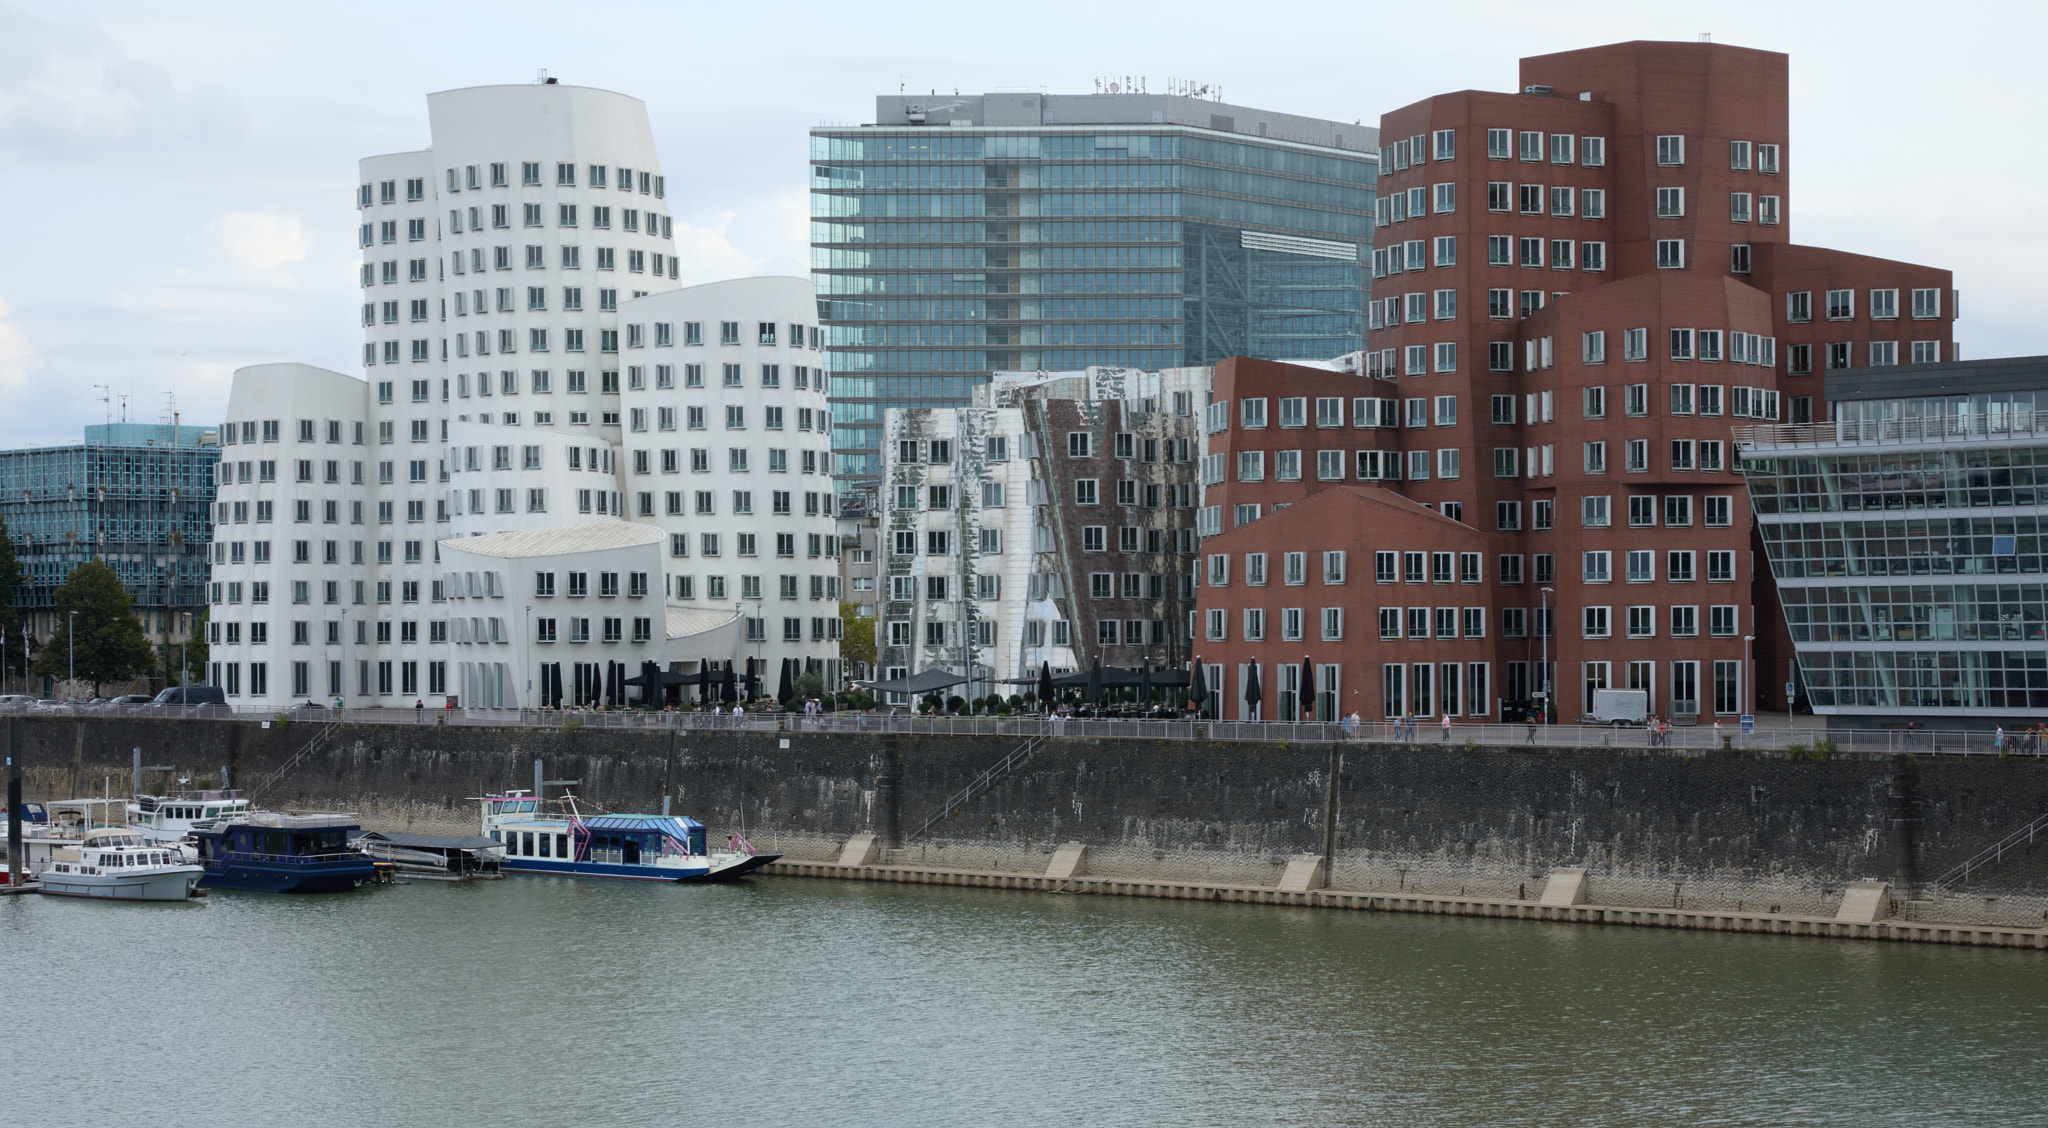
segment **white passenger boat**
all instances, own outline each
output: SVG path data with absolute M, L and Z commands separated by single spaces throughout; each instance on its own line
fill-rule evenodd
M 195 824 L 202 821 L 233 817 L 250 811 L 250 802 L 236 790 L 202 790 L 165 796 L 137 795 L 127 805 L 128 823 L 151 843 L 186 845 Z
M 146 842 L 140 832 L 128 827 L 103 827 L 84 831 L 81 838 L 38 838 L 25 841 L 27 861 L 44 894 L 123 900 L 178 901 L 190 899 L 204 871 L 201 866 L 185 862 L 177 847 Z

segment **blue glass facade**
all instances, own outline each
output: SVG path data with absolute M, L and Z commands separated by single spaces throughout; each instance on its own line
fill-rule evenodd
M 173 444 L 171 427 L 145 424 L 113 424 L 87 427 L 80 445 L 0 451 L 0 513 L 27 577 L 19 602 L 25 623 L 37 638 L 47 635 L 54 593 L 77 565 L 89 559 L 103 559 L 121 577 L 152 635 L 178 630 L 173 614 L 204 611 L 218 447 L 201 441 L 204 429 L 181 426 Z
M 1324 358 L 1363 348 L 1376 172 L 1372 155 L 1174 125 L 962 128 L 821 128 L 812 134 L 812 247 L 821 321 L 830 328 L 836 470 L 843 491 L 877 478 L 885 408 L 960 406 L 996 370 L 1070 370 L 1099 365 L 1150 369 L 1206 365 L 1235 354 L 1271 359 Z

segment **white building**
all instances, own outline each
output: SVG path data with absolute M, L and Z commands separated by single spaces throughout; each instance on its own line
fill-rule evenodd
M 312 698 L 395 705 L 426 698 L 492 706 L 538 702 L 548 683 L 536 666 L 668 661 L 685 673 L 699 661 L 796 658 L 821 663 L 835 681 L 838 589 L 823 356 L 810 284 L 801 279 L 752 279 L 679 289 L 665 188 L 643 103 L 616 93 L 550 84 L 469 88 L 429 96 L 430 149 L 365 159 L 356 201 L 360 223 L 364 379 L 290 363 L 239 370 L 223 430 L 235 434 L 218 498 L 209 677 L 239 706 L 273 708 Z M 525 610 L 541 573 L 646 576 L 643 614 L 553 615 L 562 638 L 570 621 L 595 621 L 594 659 L 499 656 L 544 645 Z M 525 561 L 532 536 L 548 547 L 548 567 L 476 560 Z M 499 594 L 470 592 L 470 575 L 500 575 Z M 629 569 L 608 559 L 629 549 L 653 557 Z M 520 614 L 480 612 L 494 599 L 519 602 Z M 464 566 L 450 567 L 448 546 L 459 539 Z
M 695 286 L 638 299 L 625 307 L 622 473 L 629 519 L 667 532 L 669 595 L 679 603 L 702 608 L 744 608 L 744 652 L 777 670 L 783 657 L 824 664 L 828 682 L 836 685 L 840 584 L 830 456 L 830 415 L 814 289 L 805 278 L 759 277 Z

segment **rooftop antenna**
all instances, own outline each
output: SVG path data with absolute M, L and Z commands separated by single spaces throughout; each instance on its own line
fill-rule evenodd
M 545 68 L 539 68 L 536 73 L 535 84 L 546 84 L 548 80 L 547 72 Z

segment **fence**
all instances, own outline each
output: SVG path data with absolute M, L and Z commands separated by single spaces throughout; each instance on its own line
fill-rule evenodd
M 1984 731 L 1932 730 L 1825 730 L 1816 718 L 1809 727 L 1761 725 L 1747 735 L 1733 722 L 1673 728 L 1654 736 L 1642 727 L 1508 723 L 1452 724 L 1366 720 L 1354 729 L 1343 723 L 1072 718 L 923 716 L 849 712 L 810 715 L 769 711 L 735 714 L 507 709 L 315 708 L 280 713 L 217 707 L 109 706 L 91 709 L 0 710 L 0 714 L 108 718 L 251 720 L 285 719 L 297 723 L 502 726 L 667 731 L 741 731 L 801 733 L 894 733 L 923 736 L 1064 737 L 1260 743 L 1349 742 L 1503 746 L 1775 750 L 1794 748 L 1840 752 L 2042 756 L 2044 741 L 2025 733 Z

